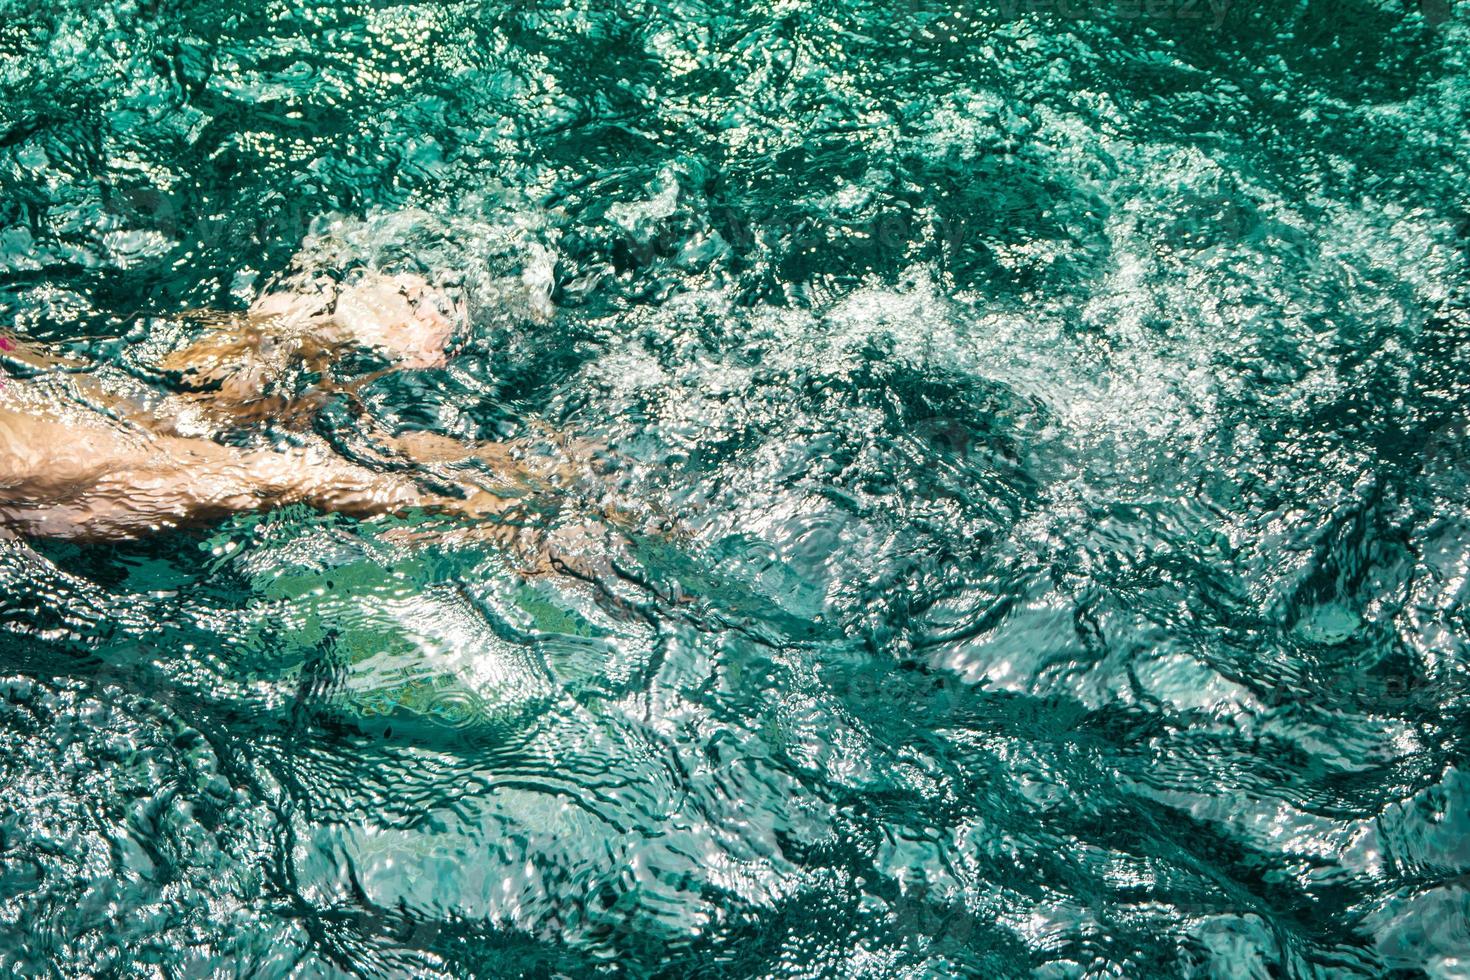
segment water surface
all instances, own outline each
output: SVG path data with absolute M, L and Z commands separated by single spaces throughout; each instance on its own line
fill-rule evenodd
M 471 439 L 514 438 L 545 422 L 611 448 L 613 491 L 669 516 L 676 533 L 609 534 L 604 577 L 525 577 L 516 557 L 472 542 L 407 545 L 387 526 L 292 509 L 122 545 L 8 544 L 0 558 L 0 964 L 24 974 L 75 976 L 1337 977 L 1470 976 L 1470 776 L 1466 776 L 1470 461 L 1466 436 L 1470 153 L 1466 15 L 1439 1 L 989 4 L 784 2 L 232 3 L 0 3 L 0 302 L 16 330 L 143 381 L 198 307 L 241 308 L 297 263 L 336 272 L 366 263 L 413 269 L 472 295 L 473 332 L 448 368 L 382 381 L 364 395 L 374 420 Z M 320 424 L 340 436 L 361 421 L 341 411 Z

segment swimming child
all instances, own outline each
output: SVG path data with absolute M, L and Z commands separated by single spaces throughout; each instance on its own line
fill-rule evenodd
M 36 378 L 11 377 L 0 390 L 0 525 L 20 534 L 88 539 L 122 539 L 247 511 L 260 511 L 295 503 L 363 517 L 419 509 L 492 520 L 514 509 L 521 498 L 566 480 L 572 468 L 568 460 L 539 456 L 523 442 L 467 445 L 432 433 L 376 434 L 376 441 L 411 467 L 409 472 L 382 472 L 345 459 L 303 424 L 336 392 L 348 392 L 389 371 L 442 366 L 461 310 L 419 276 L 363 272 L 344 284 L 321 279 L 302 287 L 264 294 L 244 314 L 199 314 L 212 328 L 201 340 L 164 358 L 160 367 L 182 389 L 146 407 L 111 393 L 78 367 L 17 339 L 0 343 L 5 359 L 42 373 Z M 297 428 L 290 448 L 238 448 L 216 438 L 263 419 Z M 333 369 L 344 354 L 370 350 L 388 361 L 390 366 L 365 378 L 338 380 Z M 303 394 L 287 391 L 282 381 L 295 373 L 316 379 Z M 434 476 L 440 489 L 424 489 L 413 470 Z

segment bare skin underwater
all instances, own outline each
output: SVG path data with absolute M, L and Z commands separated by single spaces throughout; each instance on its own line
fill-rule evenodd
M 504 539 L 523 537 L 524 523 L 514 519 L 525 502 L 574 477 L 572 455 L 540 456 L 524 442 L 467 444 L 430 433 L 374 433 L 374 444 L 401 465 L 383 472 L 345 459 L 303 425 L 334 394 L 351 397 L 356 388 L 386 372 L 339 383 L 331 369 L 344 353 L 365 348 L 389 359 L 392 371 L 441 365 L 453 329 L 451 304 L 418 278 L 372 273 L 349 285 L 266 294 L 244 315 L 200 314 L 212 327 L 202 340 L 165 358 L 160 367 L 181 389 L 148 409 L 106 393 L 88 374 L 23 342 L 5 340 L 5 356 L 39 377 L 5 379 L 0 392 L 0 525 L 22 535 L 100 540 L 133 538 L 164 529 L 297 503 L 364 518 L 419 509 L 477 519 L 463 534 Z M 297 428 L 291 449 L 242 449 L 212 438 L 266 420 Z M 296 369 L 321 377 L 304 396 L 289 396 L 275 391 L 278 379 Z M 195 432 L 180 433 L 177 418 L 193 418 Z M 436 489 L 425 489 L 414 476 L 432 476 Z

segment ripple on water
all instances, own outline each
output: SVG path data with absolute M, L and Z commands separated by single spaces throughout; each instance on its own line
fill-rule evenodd
M 368 443 L 369 426 L 499 440 L 554 426 L 607 447 L 607 497 L 668 520 L 663 532 L 602 521 L 559 539 L 592 569 L 582 578 L 524 574 L 528 556 L 445 536 L 425 517 L 366 524 L 294 509 L 127 545 L 0 544 L 0 965 L 29 974 L 528 976 L 1461 976 L 1469 952 L 1464 766 L 1467 554 L 1464 19 L 1442 4 L 1355 3 L 1083 11 L 784 2 L 714 12 L 682 3 L 210 6 L 63 2 L 8 10 L 0 31 L 0 302 L 18 332 L 95 360 L 114 389 L 156 399 L 158 357 L 189 339 L 193 307 L 245 307 L 264 291 L 376 271 L 423 275 L 464 314 L 448 367 L 369 384 L 319 423 L 344 448 Z M 556 519 L 572 526 L 606 501 L 597 486 Z M 6 397 L 72 397 L 57 379 Z

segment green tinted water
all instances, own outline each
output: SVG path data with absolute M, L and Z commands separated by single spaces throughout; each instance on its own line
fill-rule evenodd
M 1067 977 L 1470 976 L 1470 776 L 1466 776 L 1470 458 L 1467 451 L 1467 20 L 1447 2 L 846 4 L 828 3 L 198 4 L 0 3 L 0 299 L 18 331 L 143 378 L 191 306 L 241 307 L 297 260 L 330 271 L 368 262 L 415 269 L 471 295 L 475 332 L 447 369 L 379 382 L 364 397 L 378 422 L 497 439 L 544 420 L 615 449 L 619 491 L 674 516 L 683 532 L 615 543 L 617 573 L 595 583 L 518 575 L 515 560 L 481 544 L 408 546 L 372 526 L 295 509 L 125 546 L 9 545 L 0 557 L 0 965 L 62 976 L 376 976 Z

